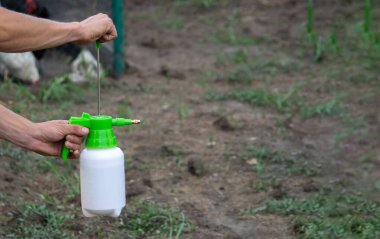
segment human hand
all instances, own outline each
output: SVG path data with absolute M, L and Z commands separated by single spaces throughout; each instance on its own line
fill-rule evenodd
M 77 30 L 78 38 L 75 42 L 79 44 L 83 44 L 92 42 L 97 41 L 104 42 L 114 40 L 117 36 L 117 32 L 115 27 L 111 19 L 105 14 L 100 13 L 90 17 L 80 22 L 79 23 L 79 27 Z
M 63 143 L 63 141 L 65 145 L 70 151 L 69 158 L 79 158 L 81 145 L 85 136 L 88 134 L 89 130 L 85 127 L 74 125 L 69 125 L 67 120 L 55 120 L 34 124 L 33 142 L 30 143 L 29 149 L 35 152 L 43 155 L 56 156 L 60 156 Z

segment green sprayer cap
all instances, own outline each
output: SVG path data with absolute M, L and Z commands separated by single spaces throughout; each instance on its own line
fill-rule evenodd
M 113 118 L 110 116 L 101 115 L 99 116 L 92 116 L 87 113 L 83 113 L 81 117 L 71 117 L 69 120 L 69 124 L 75 125 L 79 125 L 85 127 L 89 129 L 89 133 L 86 140 L 85 144 L 86 148 L 95 149 L 105 149 L 115 147 L 117 146 L 116 138 L 112 126 L 124 126 L 129 125 L 136 124 L 140 123 L 140 120 L 136 120 L 120 118 Z M 64 161 L 68 158 L 69 152 L 68 148 L 64 144 L 62 147 L 61 156 Z

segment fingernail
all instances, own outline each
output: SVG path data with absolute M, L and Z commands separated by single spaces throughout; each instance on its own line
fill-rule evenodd
M 89 131 L 88 128 L 82 127 L 82 132 L 86 134 L 88 134 Z

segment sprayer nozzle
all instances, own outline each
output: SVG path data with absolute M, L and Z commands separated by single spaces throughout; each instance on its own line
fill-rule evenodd
M 140 124 L 141 122 L 141 120 L 135 119 L 133 119 L 132 122 L 132 124 Z

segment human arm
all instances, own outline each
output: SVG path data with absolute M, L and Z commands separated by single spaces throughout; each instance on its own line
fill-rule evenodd
M 0 7 L 0 52 L 18 52 L 31 51 L 54 47 L 60 45 L 71 42 L 82 44 L 92 42 L 98 40 L 101 42 L 111 41 L 117 37 L 117 33 L 114 25 L 111 19 L 106 14 L 97 14 L 79 22 L 62 23 L 46 19 L 38 18 L 8 10 L 4 8 Z
M 88 129 L 84 127 L 71 125 L 70 126 L 66 120 L 57 120 L 38 123 L 34 123 L 23 117 L 0 105 L 0 138 L 9 141 L 18 146 L 35 152 L 43 155 L 60 156 L 62 144 L 64 142 L 67 148 L 72 151 L 71 155 L 69 157 L 78 159 L 79 155 L 80 146 L 83 140 L 83 137 L 88 134 Z

